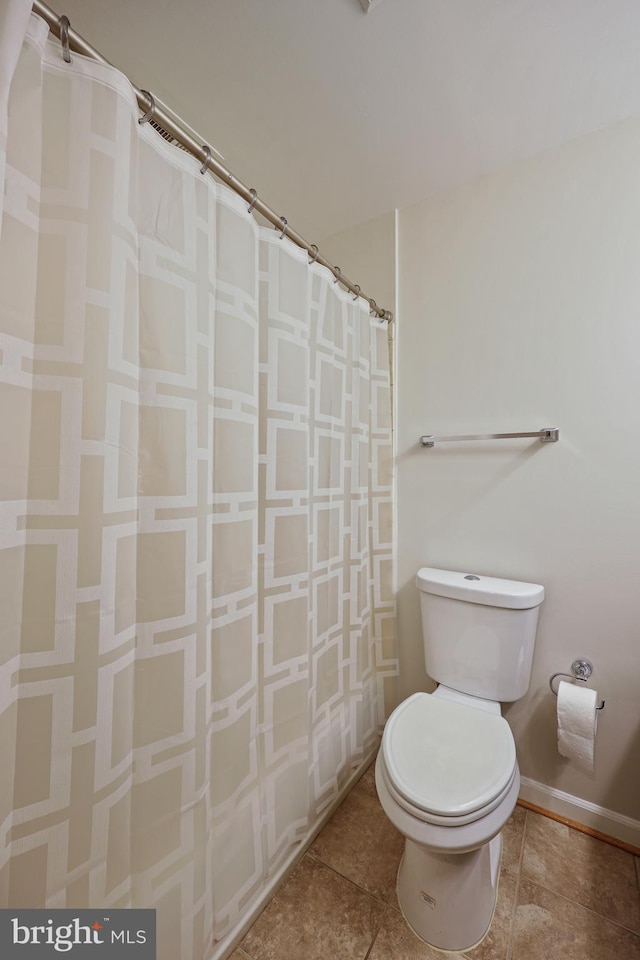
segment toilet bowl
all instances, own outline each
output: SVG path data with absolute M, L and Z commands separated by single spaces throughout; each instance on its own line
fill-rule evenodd
M 511 815 L 518 796 L 520 778 L 511 729 L 499 712 L 499 704 L 479 700 L 439 687 L 433 694 L 417 693 L 400 704 L 387 721 L 376 765 L 376 786 L 383 810 L 394 825 L 405 837 L 405 849 L 398 873 L 398 902 L 408 924 L 421 939 L 442 950 L 468 950 L 482 939 L 490 926 L 496 901 L 501 848 L 500 832 Z
M 464 952 L 478 944 L 490 926 L 496 902 L 502 844 L 500 833 L 516 805 L 520 782 L 513 735 L 501 712 L 500 703 L 517 701 L 528 691 L 539 610 L 544 598 L 544 588 L 538 584 L 426 567 L 419 569 L 415 580 L 420 596 L 426 673 L 439 685 L 434 693 L 414 693 L 395 709 L 386 724 L 376 764 L 376 786 L 383 809 L 395 827 L 405 835 L 405 850 L 398 872 L 397 890 L 400 907 L 409 925 L 423 940 L 439 949 Z
M 404 855 L 398 873 L 397 893 L 403 915 L 416 934 L 428 943 L 444 950 L 467 950 L 479 943 L 490 926 L 496 900 L 501 847 L 500 831 L 511 815 L 516 804 L 520 781 L 512 734 L 497 704 L 463 695 L 443 687 L 431 694 L 417 693 L 403 702 L 388 719 L 376 764 L 376 786 L 384 812 L 406 839 Z

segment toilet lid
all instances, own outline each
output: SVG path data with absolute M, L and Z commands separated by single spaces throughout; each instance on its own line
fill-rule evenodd
M 508 784 L 513 775 L 516 759 L 514 740 L 509 725 L 502 716 L 423 693 L 417 693 L 406 700 L 393 712 L 385 727 L 382 744 L 386 768 L 396 790 L 413 805 L 426 812 L 444 816 L 458 816 L 473 812 L 490 803 Z

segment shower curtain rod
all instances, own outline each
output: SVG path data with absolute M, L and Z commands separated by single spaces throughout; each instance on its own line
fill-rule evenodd
M 319 253 L 317 245 L 310 243 L 288 225 L 286 218 L 278 215 L 259 198 L 255 189 L 247 187 L 222 164 L 212 156 L 212 148 L 204 142 L 198 142 L 186 128 L 187 124 L 182 119 L 162 105 L 147 91 L 138 88 L 131 83 L 144 117 L 160 127 L 201 162 L 201 174 L 208 169 L 233 190 L 249 203 L 249 211 L 255 210 L 281 231 L 281 237 L 286 236 L 311 255 L 310 263 L 315 262 L 328 268 L 338 282 L 355 295 L 355 299 L 362 295 L 359 286 L 343 276 L 339 267 L 333 265 Z M 114 66 L 69 26 L 68 18 L 59 16 L 41 0 L 33 0 L 32 10 L 47 23 L 51 31 L 63 44 L 64 52 L 70 50 L 109 66 Z M 374 300 L 365 297 L 369 302 L 371 313 L 383 321 L 393 321 L 392 312 L 379 307 Z

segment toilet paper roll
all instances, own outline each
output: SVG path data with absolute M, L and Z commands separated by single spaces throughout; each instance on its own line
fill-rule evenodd
M 594 751 L 597 722 L 597 691 L 569 682 L 561 681 L 558 688 L 557 705 L 558 749 L 560 754 L 572 761 L 584 772 L 592 772 L 594 765 Z

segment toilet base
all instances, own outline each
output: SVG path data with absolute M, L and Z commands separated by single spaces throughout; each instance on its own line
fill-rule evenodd
M 405 840 L 405 851 L 398 871 L 397 890 L 400 907 L 408 924 L 419 937 L 430 945 L 442 950 L 465 951 L 475 946 L 483 939 L 491 924 L 496 903 L 502 840 L 500 834 L 476 850 L 460 854 L 446 854 L 433 852 L 409 839 Z

